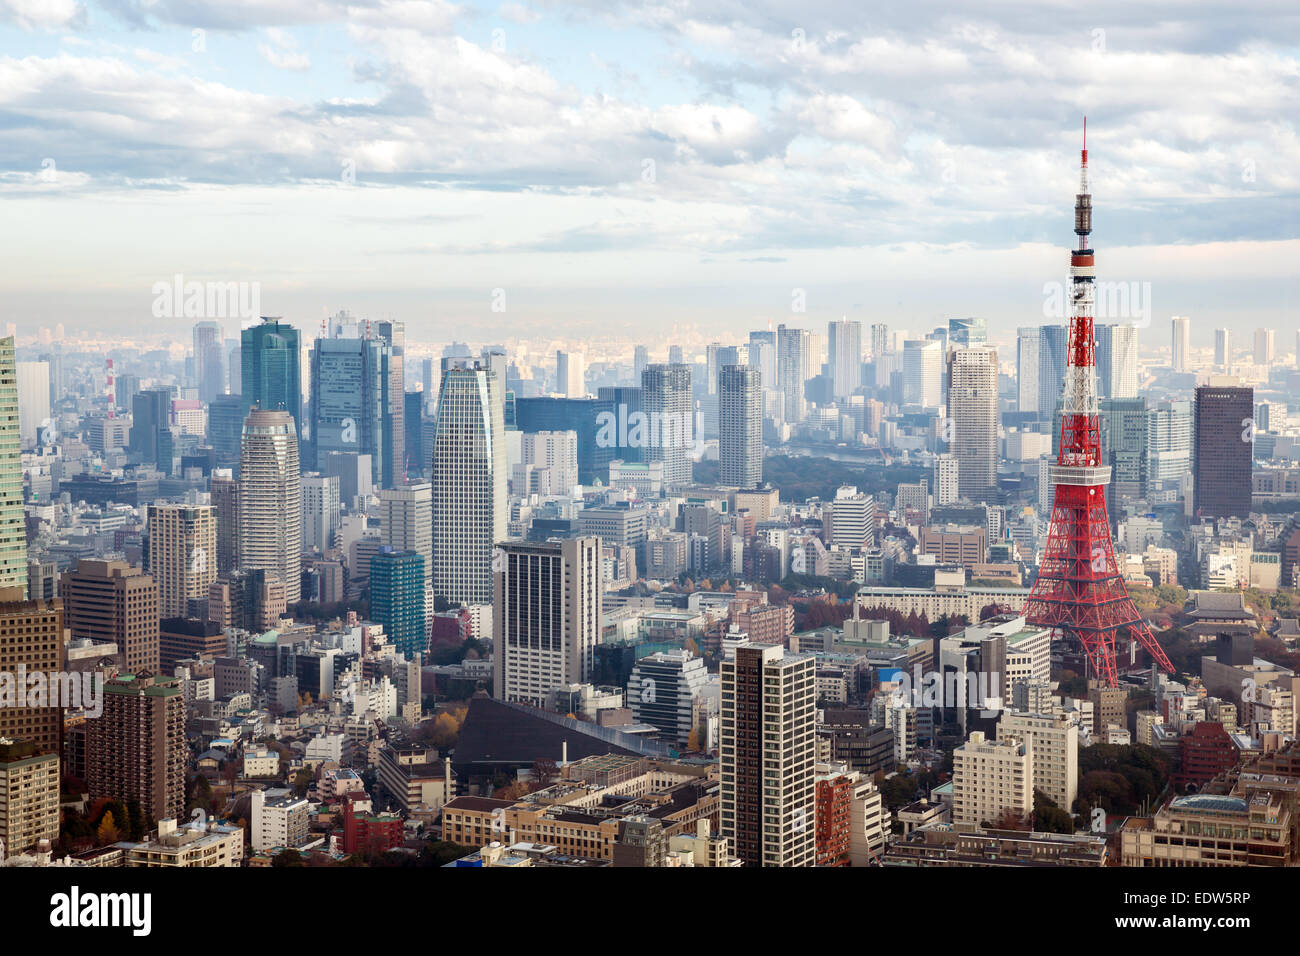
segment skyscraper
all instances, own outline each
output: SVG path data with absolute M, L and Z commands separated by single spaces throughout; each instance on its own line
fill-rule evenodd
M 499 699 L 546 707 L 551 691 L 560 686 L 591 681 L 595 646 L 600 642 L 602 609 L 601 540 L 592 536 L 540 543 L 508 542 L 502 545 L 495 572 L 494 635 L 494 695 Z
M 494 546 L 506 537 L 508 510 L 502 383 L 479 363 L 464 361 L 444 369 L 436 417 L 431 470 L 432 498 L 433 585 L 435 595 L 451 602 L 472 605 L 490 604 L 493 596 L 492 565 Z
M 373 483 L 381 488 L 400 483 L 402 473 L 393 472 L 393 454 L 389 445 L 393 431 L 391 398 L 392 350 L 386 341 L 374 335 L 363 337 L 359 335 L 350 337 L 317 338 L 310 352 L 311 386 L 309 419 L 311 427 L 312 470 L 323 471 L 330 452 L 353 452 L 370 456 Z M 338 330 L 345 333 L 357 327 L 348 326 Z
M 1275 359 L 1275 330 L 1270 328 L 1260 328 L 1255 330 L 1254 337 L 1254 361 L 1256 365 L 1270 365 Z
M 297 329 L 275 317 L 264 317 L 261 323 L 245 329 L 241 332 L 240 421 L 245 422 L 251 409 L 255 406 L 265 411 L 286 410 L 293 420 L 295 441 L 302 434 L 301 421 L 302 396 L 300 358 L 300 337 Z
M 720 803 L 720 830 L 734 853 L 747 866 L 813 866 L 815 859 L 814 763 L 815 759 L 815 666 L 812 656 L 791 654 L 779 645 L 748 644 L 736 648 L 733 656 L 721 662 Z
M 23 481 L 17 377 L 13 336 L 0 339 L 0 587 L 14 587 L 26 592 L 27 578 L 27 545 L 23 490 Z
M 998 447 L 997 353 L 995 349 L 984 347 L 955 348 L 948 353 L 948 414 L 951 424 L 950 449 L 958 464 L 958 487 L 960 496 L 978 501 L 986 499 L 996 491 Z
M 804 419 L 806 412 L 805 384 L 816 372 L 811 368 L 814 361 L 812 336 L 807 329 L 788 327 L 782 324 L 777 329 L 777 355 L 778 377 L 775 384 L 784 396 L 784 417 L 786 422 L 792 424 L 800 422 Z
M 218 395 L 224 394 L 227 386 L 226 355 L 222 323 L 214 320 L 204 320 L 196 323 L 193 328 L 193 347 L 195 367 L 195 377 L 198 387 L 200 400 L 208 404 Z
M 557 351 L 557 389 L 564 398 L 582 398 L 586 397 L 585 374 L 585 355 L 580 352 Z
M 396 551 L 407 551 L 419 554 L 423 560 L 423 585 L 433 585 L 433 551 L 432 536 L 433 506 L 432 485 L 423 480 L 380 491 L 380 541 Z
M 777 387 L 778 379 L 777 348 L 777 332 L 769 330 L 758 330 L 749 332 L 749 363 L 759 369 L 765 389 L 773 389 Z
M 760 371 L 752 365 L 726 365 L 719 371 L 719 480 L 721 484 L 743 488 L 756 488 L 762 484 L 763 457 L 762 430 L 762 392 Z
M 1138 397 L 1138 339 L 1136 326 L 1129 324 L 1095 325 L 1095 358 L 1100 398 L 1128 399 Z
M 264 569 L 276 573 L 283 584 L 286 602 L 291 605 L 300 601 L 302 536 L 301 483 L 297 434 L 293 419 L 287 411 L 252 409 L 245 421 L 242 440 L 239 505 L 240 536 L 239 543 L 240 567 L 247 569 Z
M 129 435 L 129 448 L 132 461 L 155 467 L 164 475 L 171 475 L 174 466 L 175 456 L 175 438 L 170 424 L 171 406 L 176 391 L 171 387 L 159 387 L 136 393 L 132 399 L 132 422 Z
M 924 408 L 939 408 L 941 402 L 943 367 L 943 348 L 937 340 L 908 340 L 904 342 L 903 357 L 903 404 L 921 405 Z
M 65 624 L 73 641 L 88 640 L 97 644 L 116 643 L 125 670 L 132 673 L 158 671 L 160 649 L 159 626 L 160 614 L 158 585 L 151 576 L 122 561 L 94 560 L 82 558 L 74 569 L 63 574 L 59 587 L 64 601 Z
M 1107 488 L 1108 514 L 1123 515 L 1123 504 L 1144 497 L 1148 484 L 1149 416 L 1145 397 L 1104 399 L 1100 403 L 1099 420 L 1103 461 L 1111 467 L 1111 481 Z
M 1232 361 L 1231 350 L 1230 330 L 1226 328 L 1215 329 L 1215 354 L 1214 361 L 1216 368 L 1227 371 Z
M 652 364 L 644 371 L 642 383 L 642 400 L 646 423 L 644 444 L 647 462 L 662 461 L 664 465 L 664 480 L 666 484 L 684 484 L 692 481 L 692 452 L 694 441 L 693 407 L 690 368 L 685 365 Z
M 633 369 L 633 382 L 639 387 L 642 373 L 649 363 L 647 346 L 642 345 L 638 345 L 634 347 Z
M 241 396 L 237 394 L 224 394 L 215 396 L 209 404 L 208 417 L 208 439 L 215 452 L 216 463 L 219 467 L 237 470 L 239 462 L 242 425 L 242 418 L 240 414 Z
M 640 385 L 644 372 L 643 368 L 638 376 L 636 387 L 620 386 L 603 386 L 598 389 L 599 410 L 612 413 L 614 423 L 632 423 L 644 416 L 643 394 Z M 612 443 L 609 460 L 622 460 L 626 462 L 641 462 L 645 460 L 645 448 L 642 442 L 632 440 L 633 435 L 630 428 L 614 428 Z M 578 436 L 578 449 L 582 448 L 582 438 Z M 606 470 L 609 462 L 604 462 Z M 582 456 L 579 450 L 579 462 Z
M 218 576 L 225 575 L 238 568 L 239 520 L 239 482 L 233 478 L 229 469 L 215 469 L 209 481 L 209 496 L 216 515 L 217 539 L 216 564 Z
M 1175 500 L 1183 477 L 1191 472 L 1193 420 L 1192 403 L 1186 400 L 1161 401 L 1148 411 L 1147 438 L 1147 494 L 1152 504 Z
M 839 400 L 855 393 L 861 384 L 862 354 L 862 327 L 859 321 L 840 320 L 828 323 L 829 363 L 832 379 L 833 396 Z
M 404 323 L 389 321 L 378 321 L 372 324 L 376 334 L 387 344 L 390 357 L 387 379 L 389 394 L 389 413 L 384 423 L 384 438 L 389 460 L 385 473 L 392 476 L 389 485 L 399 484 L 406 473 L 404 374 L 405 336 Z
M 206 599 L 209 586 L 217 577 L 217 537 L 216 516 L 214 507 L 170 504 L 155 504 L 148 507 L 147 515 L 149 538 L 149 571 L 158 585 L 158 604 L 160 618 L 188 617 L 188 601 Z
M 1068 327 L 1063 325 L 1046 325 L 1039 328 L 1040 336 L 1037 363 L 1038 381 L 1039 385 L 1037 406 L 1038 420 L 1050 422 L 1052 432 L 1059 432 L 1059 422 L 1056 417 L 1056 408 L 1060 401 L 1061 383 L 1065 377 L 1067 361 Z
M 1174 316 L 1171 320 L 1171 364 L 1174 372 L 1183 373 L 1190 371 L 1190 319 L 1185 316 Z
M 50 390 L 50 365 L 43 361 L 22 361 L 16 363 L 20 425 L 20 431 L 23 443 L 27 446 L 35 445 L 39 437 L 38 432 L 49 426 L 51 415 Z
M 1230 387 L 1207 385 L 1196 388 L 1194 434 L 1194 493 L 1193 512 L 1196 517 L 1206 519 L 1232 516 L 1246 518 L 1251 508 L 1254 419 L 1253 389 L 1249 387 Z
M 304 550 L 327 551 L 333 547 L 340 522 L 340 507 L 339 480 L 337 476 L 308 473 L 301 477 L 302 519 L 302 545 Z
M 1038 361 L 1041 333 L 1039 327 L 1021 327 L 1017 331 L 1017 410 L 1023 413 L 1038 412 L 1039 375 Z
M 418 553 L 383 547 L 371 557 L 369 572 L 370 604 L 371 617 L 383 626 L 386 637 L 408 660 L 428 652 L 428 630 L 426 617 L 424 556 Z
M 722 346 L 720 342 L 712 342 L 706 348 L 706 363 L 705 382 L 708 395 L 713 396 L 717 394 L 718 382 L 717 377 L 720 366 L 719 356 Z

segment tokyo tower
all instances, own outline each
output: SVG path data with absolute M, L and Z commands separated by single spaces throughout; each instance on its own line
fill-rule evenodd
M 1117 681 L 1116 637 L 1124 629 L 1145 648 L 1162 668 L 1171 673 L 1174 669 L 1130 598 L 1114 554 L 1105 497 L 1112 470 L 1102 462 L 1095 366 L 1094 310 L 1094 254 L 1089 242 L 1091 215 L 1085 118 L 1080 187 L 1075 206 L 1075 232 L 1079 240 L 1071 258 L 1071 305 L 1058 458 L 1050 473 L 1054 496 L 1049 537 L 1037 579 L 1022 611 L 1028 622 L 1080 641 L 1097 677 L 1114 687 Z

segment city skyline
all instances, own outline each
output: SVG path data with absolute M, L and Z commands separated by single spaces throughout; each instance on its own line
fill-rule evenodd
M 1239 928 L 1288 918 L 1276 869 L 1300 867 L 1300 338 L 1295 326 L 1300 15 L 1262 3 L 915 4 L 880 10 L 839 0 L 588 4 L 574 0 L 253 0 L 209 9 L 186 0 L 0 0 L 0 196 L 9 224 L 0 326 L 0 868 L 22 867 L 52 925 L 116 926 L 174 941 L 210 917 L 179 868 L 277 868 L 287 897 L 271 918 L 281 936 L 304 899 L 317 911 L 367 871 L 387 869 L 406 889 L 378 896 L 381 919 L 427 883 L 411 869 L 877 868 L 888 914 L 971 911 L 959 895 L 909 892 L 907 870 L 975 867 L 1005 896 L 1032 880 L 1028 908 L 1070 928 Z M 117 867 L 159 871 L 123 893 Z M 1099 867 L 1128 868 L 1120 890 L 1095 877 Z M 26 888 L 8 897 L 26 926 Z

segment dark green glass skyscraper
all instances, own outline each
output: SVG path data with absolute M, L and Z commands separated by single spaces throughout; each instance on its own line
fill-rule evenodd
M 410 660 L 417 653 L 424 654 L 428 652 L 424 592 L 424 559 L 421 554 L 411 551 L 398 551 L 385 547 L 371 557 L 369 582 L 370 588 L 370 617 L 383 626 L 385 635 L 391 644 Z
M 241 420 L 246 419 L 250 409 L 255 405 L 264 410 L 287 410 L 294 420 L 297 436 L 302 437 L 301 418 L 302 393 L 301 386 L 300 337 L 297 329 L 275 317 L 264 317 L 262 323 L 243 330 L 241 337 Z

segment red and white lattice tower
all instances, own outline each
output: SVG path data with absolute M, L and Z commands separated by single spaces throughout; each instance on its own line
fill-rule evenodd
M 1080 641 L 1096 676 L 1113 686 L 1117 681 L 1116 638 L 1124 629 L 1168 672 L 1174 669 L 1129 596 L 1115 557 L 1104 492 L 1112 469 L 1102 463 L 1095 367 L 1094 306 L 1094 253 L 1090 246 L 1091 214 L 1085 120 L 1080 191 L 1076 198 L 1075 223 L 1078 244 L 1071 257 L 1071 307 L 1058 458 L 1050 473 L 1055 492 L 1049 537 L 1036 582 L 1022 611 L 1029 622 L 1037 626 L 1054 628 L 1058 637 Z

